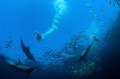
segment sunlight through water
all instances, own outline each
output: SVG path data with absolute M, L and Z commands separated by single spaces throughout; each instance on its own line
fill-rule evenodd
M 63 0 L 56 0 L 54 3 L 54 7 L 56 11 L 56 14 L 55 14 L 53 22 L 52 27 L 50 27 L 43 35 L 42 33 L 42 38 L 43 40 L 45 36 L 52 33 L 57 30 L 60 23 L 61 14 L 62 15 L 63 15 L 67 7 L 66 2 Z

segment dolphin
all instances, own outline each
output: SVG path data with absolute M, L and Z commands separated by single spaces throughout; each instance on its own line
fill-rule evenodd
M 87 60 L 85 58 L 90 50 L 90 49 L 92 45 L 95 41 L 99 41 L 94 35 L 94 41 L 90 44 L 86 50 L 85 49 L 81 55 L 79 55 L 79 61 L 83 60 Z
M 26 79 L 29 75 L 30 73 L 31 72 L 40 66 L 33 67 L 24 65 L 23 65 L 19 59 L 18 58 L 18 63 L 16 63 L 8 59 L 3 56 L 2 57 L 3 61 L 9 66 L 17 70 L 22 72 L 27 73 Z
M 35 61 L 35 59 L 29 50 L 30 49 L 29 45 L 28 47 L 25 46 L 21 38 L 21 46 L 23 51 L 28 58 L 34 61 Z

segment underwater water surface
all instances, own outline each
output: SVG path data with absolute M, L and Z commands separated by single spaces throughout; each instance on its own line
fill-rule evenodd
M 0 79 L 120 79 L 120 21 L 120 0 L 0 0 L 0 58 Z

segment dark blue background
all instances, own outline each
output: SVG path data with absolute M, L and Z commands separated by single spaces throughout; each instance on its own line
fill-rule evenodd
M 27 57 L 21 52 L 23 52 L 20 45 L 20 39 L 22 38 L 26 46 L 30 46 L 30 51 L 34 54 L 34 58 L 41 57 L 40 52 L 42 53 L 42 51 L 41 47 L 46 47 L 46 46 L 52 49 L 55 49 L 60 47 L 65 43 L 70 41 L 71 35 L 75 34 L 81 31 L 85 31 L 85 35 L 89 37 L 89 39 L 87 40 L 82 40 L 87 42 L 83 45 L 86 47 L 93 41 L 94 32 L 97 32 L 96 36 L 101 40 L 101 42 L 94 44 L 87 59 L 89 60 L 93 60 L 93 61 L 98 58 L 101 58 L 102 62 L 106 63 L 102 65 L 102 70 L 98 73 L 102 76 L 101 79 L 105 79 L 109 77 L 108 75 L 112 75 L 110 77 L 112 78 L 113 76 L 118 78 L 118 74 L 120 69 L 118 66 L 120 66 L 119 62 L 119 57 L 120 48 L 120 44 L 119 35 L 120 33 L 118 29 L 120 29 L 119 18 L 120 18 L 118 14 L 114 11 L 119 11 L 119 7 L 116 5 L 115 9 L 114 6 L 105 0 L 98 0 L 100 1 L 94 0 L 96 1 L 90 0 L 65 0 L 67 8 L 64 14 L 59 17 L 61 17 L 60 22 L 59 28 L 53 33 L 45 37 L 45 39 L 40 42 L 37 41 L 33 31 L 37 31 L 41 34 L 45 33 L 52 25 L 53 23 L 54 16 L 56 13 L 53 2 L 56 0 L 0 0 L 0 49 L 0 53 L 2 53 L 6 55 L 15 59 L 18 58 L 15 54 L 19 54 L 25 58 Z M 25 79 L 26 74 L 20 72 L 13 69 L 9 67 L 0 59 L 0 78 L 3 79 Z M 69 77 L 64 77 L 60 75 L 56 75 L 55 73 L 60 69 L 58 68 L 51 73 L 45 74 L 45 71 L 49 71 L 47 70 L 43 70 L 40 66 L 37 70 L 33 71 L 29 77 L 29 79 L 34 79 L 32 78 L 39 79 L 49 79 L 51 78 L 56 79 L 61 78 L 59 79 L 66 78 L 66 79 Z M 14 40 L 13 44 L 18 46 L 15 47 L 16 51 L 13 50 L 13 48 L 7 49 L 3 46 L 5 46 L 5 39 L 8 39 L 11 35 L 13 42 Z M 95 13 L 94 14 L 99 16 L 100 20 L 96 20 L 96 18 L 91 15 L 89 11 L 94 11 Z M 96 77 L 92 75 L 91 79 L 96 78 L 100 79 L 98 78 L 100 77 L 96 75 Z M 101 22 L 105 22 L 105 26 L 101 26 Z M 85 4 L 89 4 L 93 7 L 91 8 L 90 8 Z M 106 13 L 102 13 L 101 9 L 103 9 Z M 99 23 L 94 23 L 97 21 Z M 88 30 L 85 30 L 87 28 L 88 26 Z M 65 55 L 67 59 L 67 57 L 69 56 Z M 114 69 L 112 71 L 112 68 L 116 68 Z M 43 64 L 44 66 L 44 63 L 40 63 Z

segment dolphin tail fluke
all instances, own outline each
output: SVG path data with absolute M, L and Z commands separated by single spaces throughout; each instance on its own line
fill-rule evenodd
M 26 76 L 26 78 L 29 76 L 30 72 L 28 72 Z
M 94 37 L 94 41 L 99 41 L 95 36 Z

